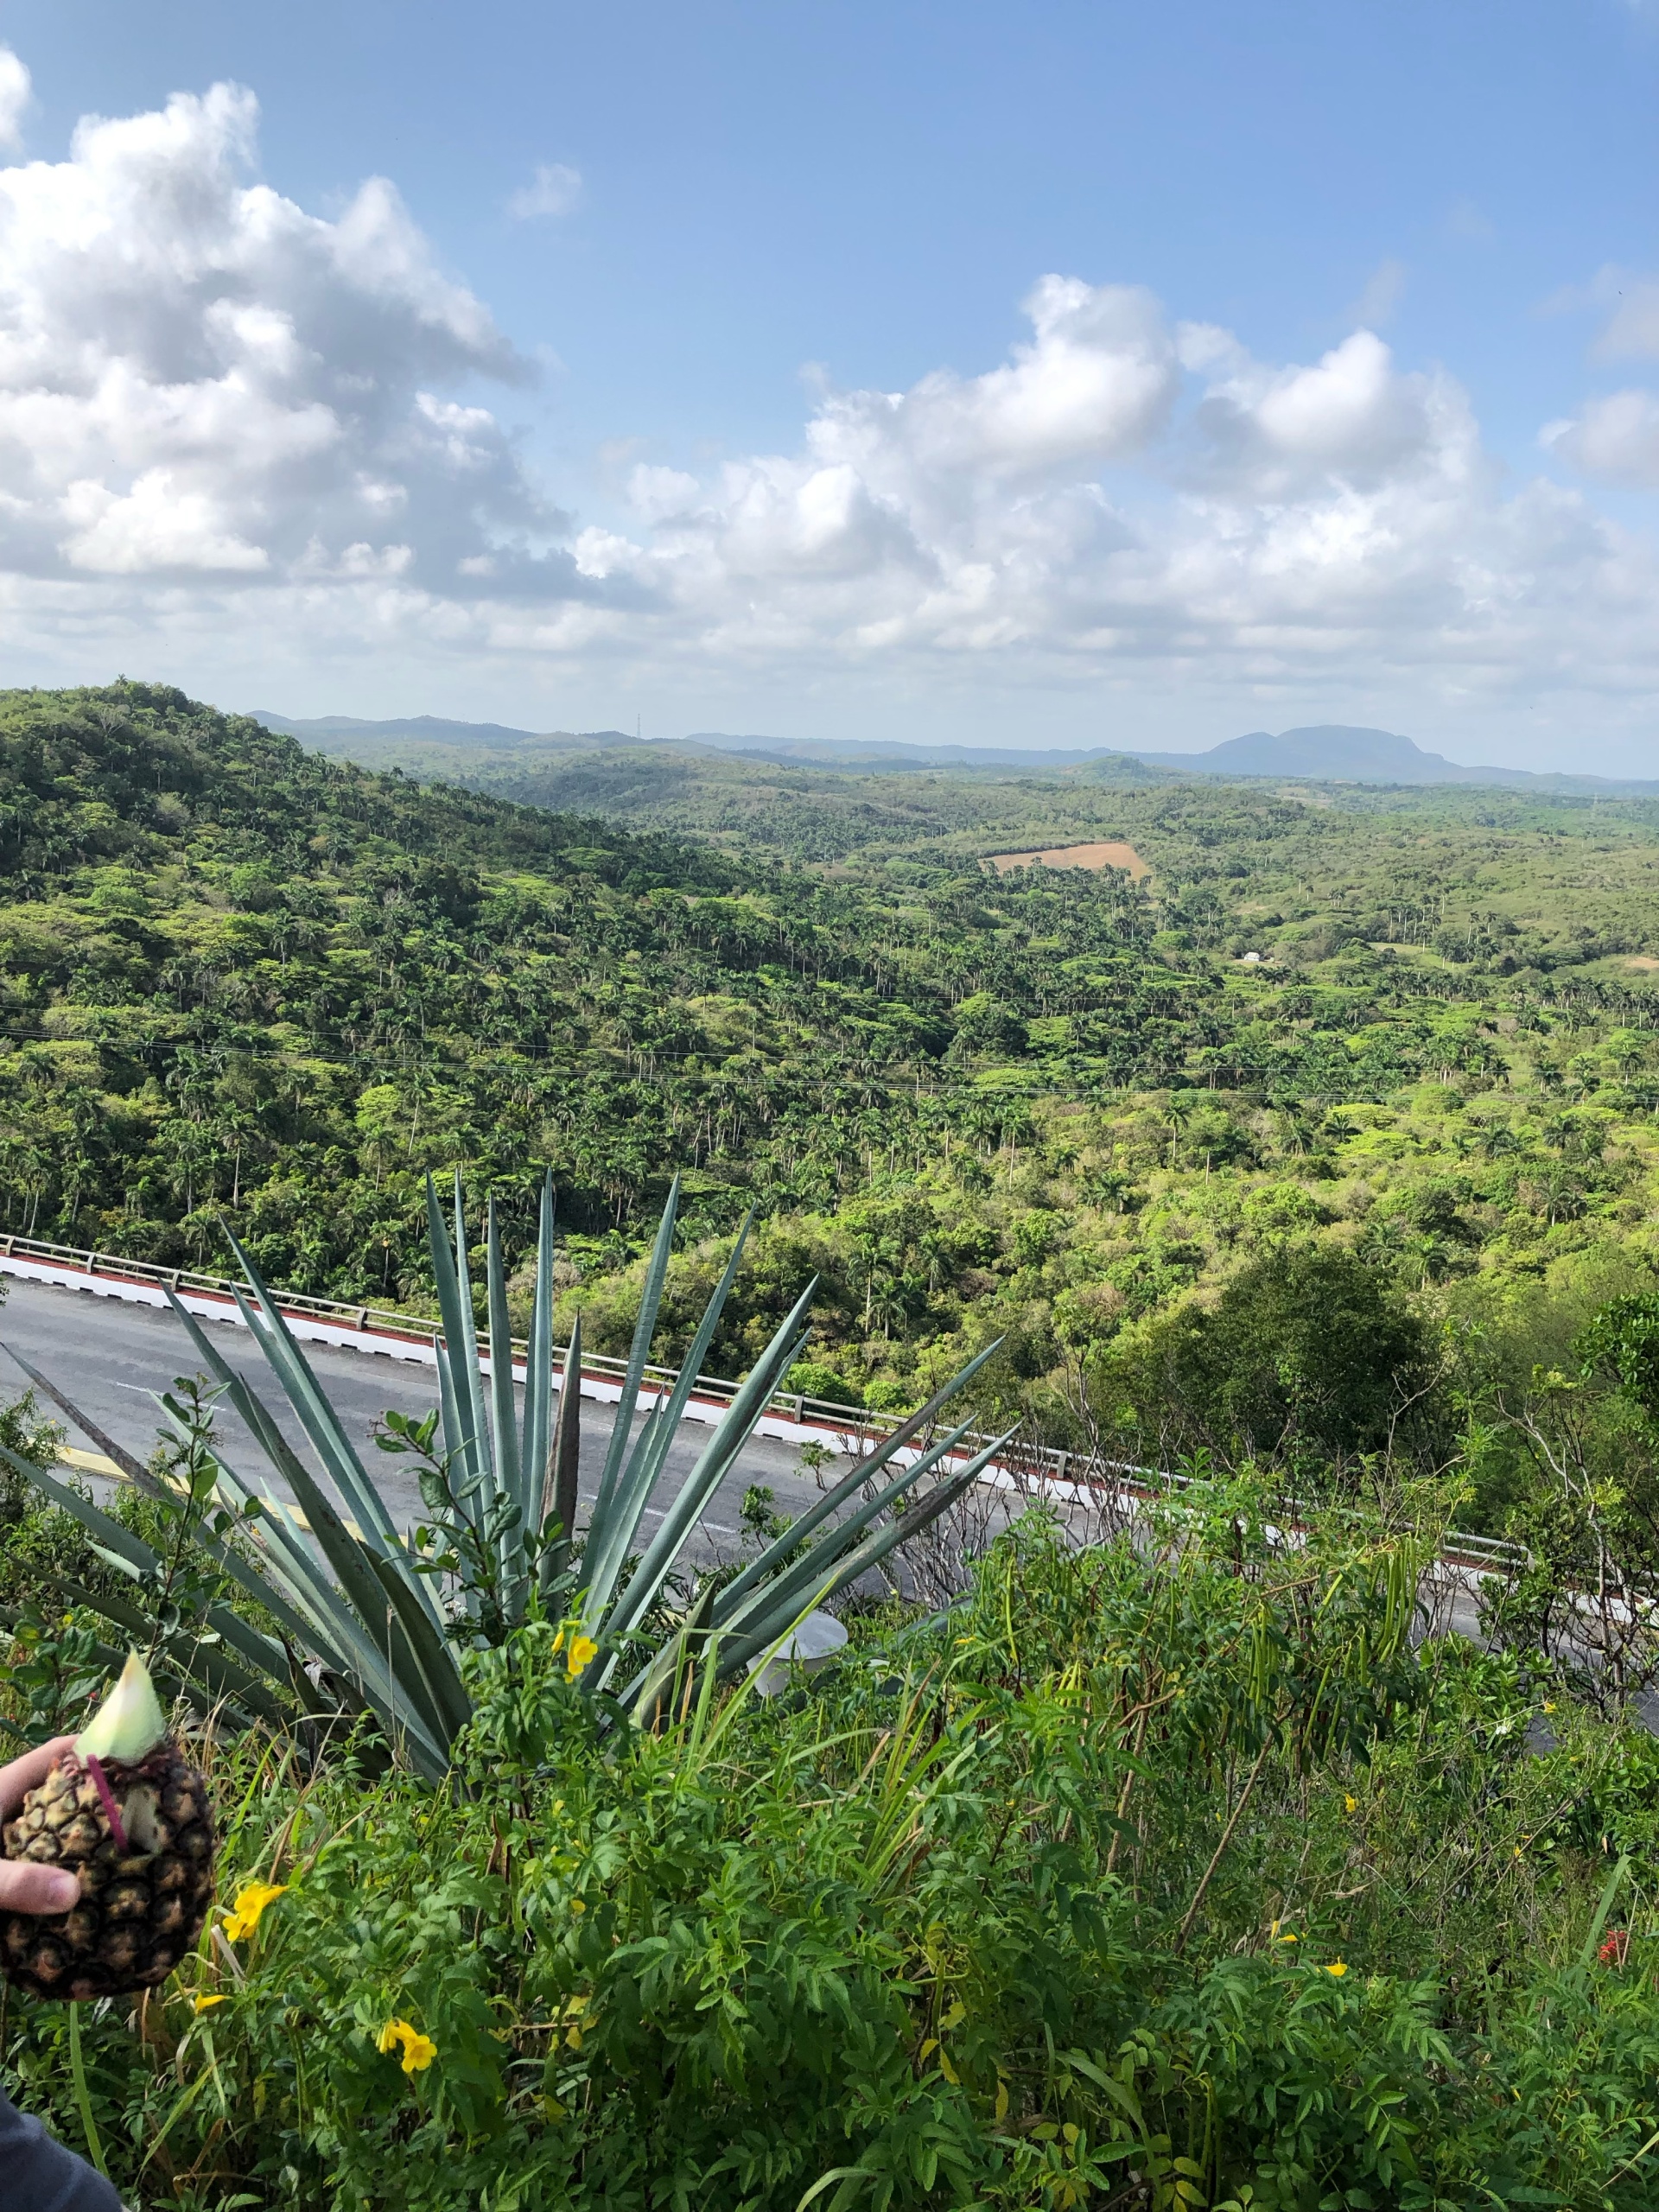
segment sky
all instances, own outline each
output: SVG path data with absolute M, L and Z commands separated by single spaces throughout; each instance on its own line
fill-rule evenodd
M 1338 721 L 1398 729 L 1458 760 L 1659 776 L 1659 0 L 1287 0 L 804 4 L 304 0 L 257 11 L 211 0 L 0 0 L 0 683 L 164 679 L 232 709 L 493 720 L 528 727 L 1065 746 L 1203 747 L 1246 730 Z

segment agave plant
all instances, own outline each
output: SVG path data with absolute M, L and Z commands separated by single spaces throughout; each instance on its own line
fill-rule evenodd
M 1000 1437 L 950 1473 L 939 1472 L 964 1440 L 966 1424 L 933 1438 L 938 1414 L 992 1354 L 989 1346 L 730 1581 L 697 1568 L 689 1554 L 704 1512 L 772 1401 L 806 1332 L 812 1283 L 777 1331 L 671 1498 L 654 1535 L 638 1550 L 641 1525 L 735 1278 L 750 1225 L 747 1221 L 671 1386 L 645 1379 L 672 1248 L 679 1184 L 671 1188 L 648 1266 L 621 1398 L 586 1526 L 577 1527 L 581 1326 L 559 1362 L 553 1344 L 554 1198 L 550 1177 L 543 1187 L 522 1414 L 516 1404 L 503 1255 L 493 1202 L 486 1216 L 485 1287 L 489 1353 L 480 1353 L 459 1176 L 450 1236 L 429 1179 L 429 1236 L 442 1328 L 435 1338 L 442 1440 L 422 1485 L 428 1508 L 452 1516 L 467 1537 L 434 1560 L 429 1531 L 401 1531 L 250 1255 L 232 1238 L 247 1285 L 235 1297 L 340 1504 L 290 1446 L 269 1410 L 170 1292 L 209 1388 L 162 1393 L 159 1402 L 183 1448 L 186 1501 L 118 1446 L 27 1361 L 18 1362 L 67 1417 L 174 1516 L 195 1506 L 189 1541 L 275 1622 L 272 1636 L 209 1593 L 188 1618 L 147 1621 L 143 1594 L 173 1586 L 174 1563 L 54 1476 L 0 1447 L 0 1455 L 84 1524 L 103 1556 L 141 1586 L 134 1600 L 65 1590 L 128 1634 L 150 1633 L 199 1703 L 226 1699 L 249 1713 L 276 1719 L 287 1691 L 313 1713 L 367 1712 L 423 1775 L 440 1778 L 472 1711 L 457 1648 L 520 1623 L 534 1605 L 559 1611 L 581 1659 L 577 1686 L 606 1717 L 651 1721 L 691 1683 L 728 1681 L 785 1637 L 805 1612 L 855 1581 L 962 1496 L 1008 1440 Z M 239 1414 L 266 1462 L 263 1490 L 231 1465 L 212 1427 L 219 1400 Z M 394 1422 L 392 1446 L 435 1433 Z M 697 1576 L 683 1610 L 664 1624 L 690 1573 Z M 898 1464 L 919 1437 L 920 1456 Z

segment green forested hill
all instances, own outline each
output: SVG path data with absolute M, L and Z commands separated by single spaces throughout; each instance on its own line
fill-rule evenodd
M 543 1164 L 553 1166 L 569 1241 L 561 1268 L 601 1344 L 626 1328 L 639 1240 L 677 1167 L 690 1194 L 673 1300 L 686 1306 L 752 1199 L 766 1222 L 718 1357 L 735 1366 L 813 1267 L 824 1275 L 818 1382 L 897 1403 L 967 1344 L 1007 1332 L 997 1383 L 1058 1436 L 1098 1429 L 1140 1403 L 1120 1364 L 1160 1321 L 1286 1243 L 1350 1255 L 1455 1333 L 1539 1297 L 1574 1313 L 1592 1283 L 1648 1281 L 1658 1058 L 1652 1027 L 1659 840 L 1651 808 L 1476 792 L 1285 794 L 1259 786 L 1086 787 L 1076 779 L 840 779 L 849 805 L 874 808 L 870 836 L 828 866 L 795 854 L 765 780 L 738 787 L 749 827 L 717 836 L 556 811 L 347 766 L 152 686 L 0 700 L 0 1226 L 194 1264 L 220 1264 L 232 1222 L 276 1280 L 338 1294 L 418 1300 L 423 1175 L 459 1164 L 476 1195 L 494 1190 L 522 1246 Z M 1154 872 L 988 871 L 983 855 L 1088 836 L 1128 838 Z

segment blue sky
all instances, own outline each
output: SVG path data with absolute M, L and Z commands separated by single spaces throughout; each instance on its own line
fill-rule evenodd
M 0 34 L 29 73 L 11 160 L 49 165 L 50 179 L 16 189 L 0 267 L 31 341 L 0 364 L 0 497 L 15 477 L 0 673 L 9 682 L 154 671 L 226 701 L 300 712 L 448 713 L 562 727 L 719 728 L 1006 742 L 1206 744 L 1244 728 L 1326 719 L 1386 723 L 1461 757 L 1659 773 L 1653 698 L 1659 663 L 1659 295 L 1653 147 L 1659 11 L 1610 0 L 1466 5 L 540 6 L 127 6 L 32 0 L 0 9 Z M 181 110 L 145 137 L 138 120 L 219 82 L 247 88 L 258 107 Z M 290 212 L 274 246 L 249 192 L 262 181 Z M 127 130 L 72 151 L 83 115 Z M 375 176 L 396 188 L 396 219 L 359 196 Z

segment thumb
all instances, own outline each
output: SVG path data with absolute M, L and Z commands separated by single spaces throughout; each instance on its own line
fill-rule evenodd
M 0 1909 L 30 1914 L 55 1914 L 68 1910 L 79 1899 L 79 1887 L 76 1876 L 67 1870 L 16 1861 L 0 1862 Z

